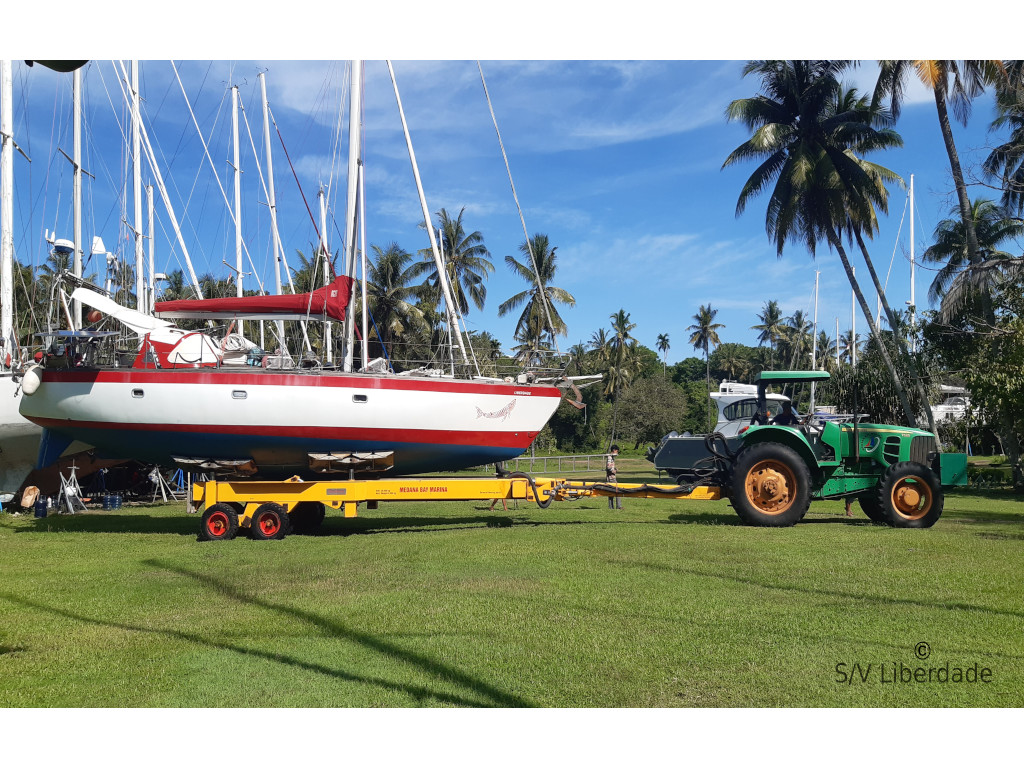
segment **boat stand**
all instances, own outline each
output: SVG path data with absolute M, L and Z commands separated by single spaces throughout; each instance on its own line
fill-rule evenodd
M 69 474 L 67 478 L 60 472 L 61 486 L 58 496 L 58 507 L 62 512 L 66 511 L 67 515 L 88 511 L 81 497 L 82 493 L 76 474 L 77 467 L 73 462 L 69 468 Z

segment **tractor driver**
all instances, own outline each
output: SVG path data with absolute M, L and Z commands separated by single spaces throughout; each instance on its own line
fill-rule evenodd
M 784 426 L 795 426 L 801 423 L 800 417 L 794 412 L 790 401 L 785 401 L 782 405 L 782 409 L 779 414 L 774 417 L 769 423 Z

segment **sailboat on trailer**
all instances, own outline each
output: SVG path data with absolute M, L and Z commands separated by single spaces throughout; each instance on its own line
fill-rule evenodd
M 361 369 L 355 371 L 352 306 L 354 295 L 356 215 L 362 201 L 358 105 L 351 108 L 348 213 L 346 219 L 346 274 L 313 294 L 157 303 L 156 314 L 171 317 L 337 320 L 347 329 L 341 370 L 318 365 L 306 368 L 225 365 L 225 346 L 205 333 L 184 331 L 164 319 L 119 307 L 99 292 L 79 286 L 71 296 L 134 329 L 142 341 L 130 367 L 99 360 L 100 336 L 74 338 L 72 352 L 27 372 L 21 413 L 47 431 L 46 450 L 53 453 L 73 438 L 90 443 L 102 454 L 135 458 L 140 461 L 278 479 L 310 472 L 385 471 L 400 475 L 456 470 L 510 459 L 524 452 L 552 416 L 562 399 L 556 376 L 543 382 L 531 372 L 505 378 L 474 376 L 460 378 L 435 369 L 395 374 L 381 361 L 368 361 L 364 345 Z M 449 289 L 443 282 L 450 327 L 468 366 Z M 427 210 L 410 142 L 409 151 L 425 217 Z M 358 99 L 360 74 L 354 65 L 352 97 Z M 429 222 L 427 227 L 436 261 L 440 259 Z

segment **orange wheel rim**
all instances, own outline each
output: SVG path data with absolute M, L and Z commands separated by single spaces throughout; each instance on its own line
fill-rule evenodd
M 797 485 L 796 478 L 793 472 L 785 463 L 774 460 L 765 460 L 754 465 L 747 474 L 744 485 L 747 499 L 759 512 L 769 515 L 778 515 L 787 511 L 794 504 Z
M 892 507 L 896 514 L 905 519 L 912 520 L 918 520 L 925 516 L 931 509 L 933 500 L 931 488 L 922 478 L 915 476 L 908 476 L 901 479 L 894 485 L 890 495 Z
M 272 536 L 277 533 L 281 526 L 280 521 L 276 515 L 272 513 L 266 513 L 259 517 L 258 524 L 259 528 L 264 535 L 268 536 Z
M 207 525 L 207 529 L 212 536 L 219 537 L 224 535 L 228 529 L 228 516 L 222 512 L 216 512 L 208 518 Z

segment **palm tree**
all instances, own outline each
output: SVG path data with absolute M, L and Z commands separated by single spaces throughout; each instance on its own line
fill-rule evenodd
M 730 343 L 720 344 L 720 346 L 716 353 L 719 366 L 729 379 L 734 380 L 743 375 L 750 369 L 750 361 L 743 355 L 738 344 Z
M 585 375 L 587 366 L 584 364 L 588 356 L 588 351 L 586 346 L 581 341 L 568 349 L 567 353 L 570 357 L 572 365 L 576 375 Z
M 816 365 L 820 368 L 828 370 L 834 367 L 836 352 L 836 344 L 825 331 L 819 331 L 817 339 L 817 352 Z
M 575 306 L 575 298 L 567 291 L 552 284 L 556 270 L 556 246 L 550 246 L 547 235 L 535 234 L 531 240 L 520 245 L 520 251 L 527 256 L 526 263 L 521 263 L 509 255 L 505 255 L 505 262 L 513 272 L 532 285 L 531 288 L 516 294 L 501 304 L 498 309 L 499 318 L 525 304 L 516 325 L 516 334 L 534 337 L 532 341 L 538 349 L 546 338 L 552 345 L 556 336 L 567 334 L 567 326 L 560 316 L 555 305 L 562 304 L 570 307 Z M 529 259 L 531 249 L 537 266 L 537 274 L 535 274 Z M 543 289 L 543 296 L 538 285 L 538 276 Z
M 941 131 L 949 160 L 967 240 L 968 255 L 972 261 L 977 259 L 978 242 L 971 218 L 968 196 L 950 124 L 947 104 L 951 103 L 954 115 L 961 124 L 966 126 L 970 113 L 972 99 L 981 94 L 987 84 L 1005 83 L 1006 75 L 1003 63 L 998 60 L 882 60 L 873 99 L 876 103 L 888 98 L 893 119 L 898 118 L 906 82 L 912 70 L 921 82 L 933 92 Z
M 442 208 L 436 213 L 440 235 L 439 243 L 453 297 L 460 313 L 465 316 L 468 312 L 470 299 L 479 311 L 483 309 L 487 291 L 484 283 L 489 273 L 495 270 L 489 259 L 490 255 L 484 243 L 482 234 L 478 231 L 466 234 L 463 223 L 464 206 L 456 218 L 452 219 L 446 209 Z M 424 249 L 419 252 L 424 261 L 416 267 L 419 274 L 426 273 L 428 282 L 438 296 L 442 295 L 438 277 L 438 272 L 431 249 Z
M 775 346 L 782 336 L 782 316 L 777 300 L 767 300 L 762 311 L 758 316 L 761 323 L 750 328 L 760 331 L 758 338 L 759 346 L 768 343 L 771 350 L 771 367 L 774 367 L 774 358 Z
M 400 355 L 396 355 L 394 345 L 408 342 L 415 331 L 427 331 L 423 310 L 414 304 L 420 293 L 420 287 L 411 285 L 417 274 L 416 265 L 412 265 L 412 256 L 393 241 L 385 250 L 373 244 L 373 257 L 368 265 L 369 271 L 367 282 L 367 309 L 373 320 L 371 338 L 375 338 L 385 353 L 390 347 L 392 355 L 407 361 L 410 356 L 407 349 Z
M 971 217 L 978 240 L 977 258 L 971 259 L 966 240 L 966 229 L 959 219 L 946 219 L 938 224 L 934 233 L 935 243 L 923 253 L 923 260 L 942 265 L 935 275 L 929 291 L 929 298 L 934 302 L 940 302 L 940 321 L 949 322 L 955 314 L 973 300 L 980 301 L 984 323 L 993 324 L 992 298 L 1007 275 L 1020 275 L 1022 260 L 998 248 L 1002 243 L 1024 236 L 1024 221 L 1008 217 L 1006 211 L 988 199 L 976 199 L 971 205 Z
M 796 370 L 803 367 L 809 357 L 813 340 L 811 336 L 812 324 L 803 310 L 796 310 L 793 315 L 786 319 L 786 323 L 783 330 L 789 353 L 788 366 L 789 370 Z
M 847 363 L 852 364 L 854 359 L 854 352 L 858 360 L 862 355 L 862 344 L 861 335 L 849 330 L 845 333 L 840 335 L 838 342 L 840 351 L 840 359 Z
M 630 332 L 636 328 L 636 324 L 630 321 L 630 314 L 621 309 L 610 316 L 612 323 L 612 335 L 608 343 L 609 355 L 612 364 L 610 369 L 605 391 L 605 395 L 614 394 L 612 427 L 610 443 L 614 442 L 616 429 L 617 407 L 620 393 L 628 384 L 632 378 L 636 351 L 636 341 Z
M 589 345 L 590 350 L 594 352 L 595 361 L 601 369 L 610 364 L 610 352 L 609 339 L 605 329 L 601 328 L 593 333 L 590 340 Z
M 710 377 L 709 346 L 717 346 L 721 343 L 717 331 L 721 328 L 725 328 L 724 324 L 713 322 L 719 310 L 712 309 L 710 305 L 701 305 L 698 313 L 693 316 L 695 323 L 686 329 L 692 332 L 688 342 L 696 349 L 703 349 L 706 361 L 706 380 L 707 390 L 710 394 Z
M 160 301 L 169 301 L 183 299 L 193 294 L 191 287 L 186 283 L 183 271 L 179 269 L 167 274 L 166 278 L 162 281 L 163 285 L 161 290 Z
M 1009 126 L 1011 135 L 1008 140 L 994 149 L 985 161 L 983 166 L 986 173 L 999 178 L 1003 186 L 1002 203 L 1007 210 L 1019 215 L 1024 211 L 1024 59 L 1006 62 L 1007 81 L 996 87 L 997 116 L 990 126 L 990 132 Z
M 876 208 L 887 212 L 888 194 L 884 182 L 900 179 L 894 172 L 861 159 L 860 154 L 903 144 L 898 134 L 883 125 L 887 122 L 880 110 L 841 85 L 838 78 L 848 61 L 756 61 L 746 64 L 743 75 L 756 74 L 761 78 L 762 93 L 752 98 L 733 101 L 726 112 L 730 120 L 742 120 L 755 134 L 728 156 L 722 168 L 748 158 L 762 161 L 741 191 L 736 212 L 741 215 L 750 199 L 774 184 L 766 215 L 766 228 L 780 258 L 787 241 L 802 242 L 814 256 L 818 242 L 824 239 L 838 255 L 873 335 L 879 339 L 878 330 L 843 245 L 843 235 L 852 238 L 877 231 Z M 909 425 L 917 425 L 914 411 L 885 344 L 879 344 L 888 372 L 892 376 Z
M 669 334 L 664 333 L 658 335 L 656 344 L 657 348 L 663 355 L 663 362 L 664 372 L 667 376 L 667 354 L 670 348 Z

